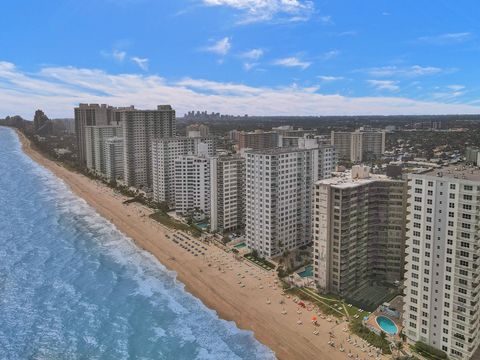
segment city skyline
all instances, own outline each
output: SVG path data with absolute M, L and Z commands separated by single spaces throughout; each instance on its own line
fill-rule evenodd
M 357 3 L 353 1 L 253 0 L 188 0 L 155 2 L 150 0 L 53 1 L 41 4 L 28 0 L 21 3 L 1 4 L 0 9 L 9 15 L 4 21 L 5 32 L 0 35 L 0 95 L 3 100 L 0 115 L 29 115 L 40 105 L 52 117 L 72 117 L 71 108 L 79 103 L 135 104 L 140 108 L 150 108 L 159 103 L 171 103 L 180 114 L 195 109 L 238 115 L 337 115 L 480 113 L 480 90 L 474 81 L 478 72 L 475 62 L 480 49 L 474 14 L 480 6 L 473 1 L 462 2 L 462 7 L 452 7 L 445 1 L 423 4 L 410 1 L 399 4 L 383 1 Z

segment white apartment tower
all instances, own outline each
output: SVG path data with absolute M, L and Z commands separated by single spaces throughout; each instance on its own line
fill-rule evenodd
M 99 174 L 104 175 L 106 174 L 106 153 L 107 151 L 106 140 L 115 137 L 121 137 L 122 133 L 122 129 L 120 126 L 112 125 L 104 125 L 100 126 L 85 126 L 84 129 L 85 133 L 84 137 L 85 141 L 85 155 L 87 168 Z
M 213 138 L 173 137 L 175 138 L 163 138 L 155 139 L 152 143 L 152 154 L 153 196 L 155 202 L 165 202 L 170 206 L 175 206 L 175 160 L 187 155 L 198 155 L 203 152 L 208 156 L 215 156 L 215 144 Z
M 123 179 L 124 172 L 123 149 L 123 138 L 119 137 L 113 137 L 105 140 L 105 174 L 108 180 L 112 180 Z
M 200 212 L 207 216 L 210 216 L 210 203 L 211 199 L 210 194 L 210 158 L 206 156 L 202 156 L 186 155 L 175 160 L 175 206 L 177 215 L 186 216 L 194 212 Z
M 409 196 L 405 287 L 404 324 L 404 333 L 412 341 L 420 341 L 446 352 L 451 359 L 470 359 L 478 348 L 480 341 L 479 301 L 480 283 L 480 222 L 480 169 L 455 165 L 420 174 L 409 175 Z
M 245 158 L 238 156 L 221 156 L 212 158 L 210 163 L 211 177 L 211 214 L 210 225 L 211 231 L 220 231 L 225 232 L 234 230 L 243 227 L 245 222 Z
M 312 241 L 312 227 L 313 185 L 319 178 L 321 162 L 319 160 L 319 148 L 279 148 L 255 151 L 246 151 L 246 240 L 248 247 L 258 251 L 259 255 L 270 258 L 281 255 L 288 250 L 293 250 Z
M 74 108 L 75 125 L 75 129 L 77 144 L 77 148 L 78 160 L 82 165 L 86 165 L 87 157 L 86 141 L 85 136 L 85 126 L 96 126 L 119 125 L 120 121 L 117 110 L 133 109 L 133 106 L 126 108 L 117 108 L 103 104 L 79 104 L 79 106 Z
M 405 242 L 406 181 L 394 180 L 382 175 L 370 175 L 368 167 L 354 166 L 352 171 L 329 179 L 318 181 L 315 186 L 314 221 L 314 276 L 317 287 L 321 292 L 332 293 L 348 299 L 355 300 L 360 304 L 363 300 L 363 293 L 366 288 L 381 287 L 385 283 L 393 284 L 403 279 Z
M 159 105 L 156 110 L 125 110 L 119 112 L 121 121 L 123 126 L 124 152 L 124 180 L 127 185 L 147 190 L 151 190 L 153 183 L 152 160 L 152 144 L 155 139 L 175 136 L 176 131 L 175 110 L 169 105 Z

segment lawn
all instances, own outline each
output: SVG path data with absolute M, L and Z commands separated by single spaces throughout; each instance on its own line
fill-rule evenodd
M 157 212 L 150 215 L 150 219 L 151 218 L 169 228 L 178 230 L 186 232 L 190 234 L 195 237 L 201 237 L 201 231 L 195 227 L 189 225 L 176 220 L 171 217 L 163 212 Z

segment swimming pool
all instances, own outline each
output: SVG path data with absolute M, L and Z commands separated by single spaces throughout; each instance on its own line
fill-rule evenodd
M 207 223 L 197 223 L 196 226 L 202 230 L 204 231 L 208 230 L 209 224 Z
M 300 272 L 298 272 L 298 275 L 303 278 L 308 277 L 312 277 L 313 275 L 313 266 L 311 265 L 307 266 L 306 266 L 304 270 Z
M 394 335 L 398 333 L 398 329 L 394 322 L 388 318 L 384 316 L 379 316 L 375 319 L 379 327 L 386 333 L 390 335 Z
M 243 243 L 236 244 L 234 247 L 238 249 L 240 249 L 246 247 L 246 246 L 245 242 L 241 242 Z

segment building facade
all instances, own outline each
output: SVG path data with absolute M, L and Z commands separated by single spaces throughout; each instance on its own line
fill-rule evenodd
M 269 149 L 276 148 L 280 146 L 279 141 L 279 134 L 273 131 L 267 132 L 261 130 L 257 130 L 253 132 L 241 132 L 238 134 L 239 140 L 239 150 L 248 149 L 258 150 L 265 149 Z
M 123 179 L 124 171 L 123 148 L 123 138 L 119 137 L 113 137 L 105 140 L 105 174 L 108 180 L 116 180 Z
M 175 160 L 175 209 L 177 214 L 181 216 L 187 216 L 192 215 L 209 217 L 210 215 L 211 187 L 210 182 L 210 158 L 206 156 L 202 156 L 186 155 Z
M 457 165 L 409 176 L 409 198 L 405 287 L 404 324 L 404 334 L 412 341 L 421 341 L 447 353 L 450 359 L 470 359 L 480 344 L 479 302 L 480 282 L 480 263 L 479 259 L 480 239 L 479 223 L 480 215 L 480 171 L 476 168 Z
M 203 154 L 209 156 L 215 156 L 215 143 L 213 138 L 173 137 L 175 138 L 163 138 L 155 139 L 152 143 L 152 151 L 153 197 L 155 202 L 164 202 L 173 208 L 175 205 L 175 160 L 183 156 L 190 155 L 196 155 Z
M 175 112 L 170 105 L 159 105 L 156 110 L 124 110 L 119 112 L 123 128 L 124 150 L 124 180 L 127 185 L 142 189 L 149 192 L 153 186 L 152 155 L 152 145 L 155 139 L 175 136 L 176 130 L 176 125 Z
M 315 186 L 314 231 L 314 276 L 317 287 L 321 292 L 330 293 L 349 299 L 361 298 L 358 295 L 367 288 L 388 283 L 393 285 L 403 279 L 404 266 L 405 238 L 406 181 L 394 180 L 382 175 L 370 175 L 368 167 L 354 166 L 351 172 L 329 179 L 318 181 Z
M 245 152 L 246 160 L 246 242 L 248 247 L 257 251 L 262 256 L 271 258 L 310 243 L 312 238 L 313 183 L 319 179 L 320 169 L 319 152 L 318 148 L 292 148 L 288 149 L 279 148 L 269 150 L 249 151 Z
M 122 136 L 122 127 L 114 125 L 104 125 L 100 126 L 85 126 L 85 143 L 86 165 L 88 169 L 100 175 L 106 175 L 106 157 L 107 151 L 106 140 L 110 138 Z
M 226 232 L 238 229 L 243 228 L 245 223 L 245 158 L 238 156 L 222 156 L 212 158 L 210 166 L 211 174 L 211 214 L 210 225 L 211 231 L 217 231 Z
M 86 165 L 86 151 L 85 126 L 95 126 L 118 125 L 120 120 L 116 111 L 120 109 L 104 104 L 80 104 L 74 110 L 76 141 L 77 139 L 77 148 L 78 160 L 81 165 Z M 121 108 L 124 109 L 132 109 L 133 107 L 128 108 Z
M 339 132 L 331 131 L 331 144 L 335 146 L 339 160 L 348 160 L 354 163 L 358 163 L 367 160 L 381 156 L 385 151 L 385 132 L 368 129 L 359 129 L 354 132 Z

